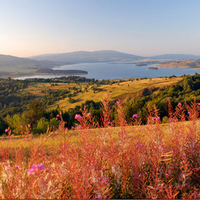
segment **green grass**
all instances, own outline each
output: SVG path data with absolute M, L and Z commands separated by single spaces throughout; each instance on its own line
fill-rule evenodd
M 58 104 L 61 109 L 66 111 L 70 108 L 74 108 L 88 100 L 92 100 L 96 102 L 102 101 L 105 94 L 108 92 L 111 94 L 111 100 L 113 100 L 117 98 L 123 100 L 121 101 L 125 101 L 127 98 L 131 98 L 140 95 L 145 88 L 163 88 L 171 85 L 176 83 L 181 80 L 183 79 L 179 77 L 178 77 L 170 79 L 171 78 L 157 78 L 137 80 L 129 81 L 126 79 L 119 83 L 115 83 L 111 85 L 102 85 L 98 87 L 97 88 L 102 90 L 93 92 L 92 87 L 94 86 L 96 87 L 96 84 L 92 85 L 88 85 L 87 83 L 82 83 L 78 84 L 74 83 L 67 84 L 69 83 L 57 83 L 57 85 L 53 86 L 49 83 L 39 83 L 35 85 L 31 85 L 22 92 L 28 92 L 40 98 L 47 93 L 42 93 L 42 90 L 58 90 L 65 89 L 71 91 L 72 94 L 74 90 L 70 89 L 70 88 L 74 87 L 78 89 L 82 88 L 83 92 L 86 87 L 88 87 L 87 92 L 79 93 L 75 95 L 77 96 L 71 97 L 76 101 L 73 103 L 69 103 L 69 99 L 68 97 L 59 101 L 55 102 L 53 105 L 49 106 L 49 109 L 55 109 L 57 104 Z

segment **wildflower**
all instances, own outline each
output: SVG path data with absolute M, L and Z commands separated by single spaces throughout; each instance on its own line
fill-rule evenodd
M 160 117 L 152 117 L 153 122 L 154 121 L 156 121 L 160 120 Z
M 82 129 L 82 127 L 81 126 L 77 126 L 76 129 Z
M 35 171 L 37 170 L 37 165 L 32 165 L 31 168 L 34 172 Z
M 77 114 L 75 115 L 75 119 L 78 119 L 76 120 L 81 119 L 81 115 L 80 114 Z
M 104 180 L 109 181 L 111 179 L 108 177 Z
M 189 187 L 188 183 L 185 183 L 185 187 L 189 188 Z
M 68 128 L 66 128 L 65 131 L 68 131 Z
M 142 144 L 138 144 L 136 147 L 136 148 L 143 147 L 143 145 Z
M 31 126 L 32 125 L 28 124 L 28 128 L 31 128 Z
M 152 120 L 155 121 L 156 119 L 156 117 L 152 117 Z
M 7 167 L 7 170 L 10 170 L 11 168 L 11 166 L 9 164 Z
M 60 117 L 59 113 L 58 115 L 57 113 L 56 117 Z
M 34 170 L 31 168 L 32 169 L 28 169 L 28 175 L 33 175 L 34 174 Z
M 119 105 L 120 105 L 120 101 L 116 101 L 116 104 Z
M 163 146 L 164 147 L 160 147 L 164 150 L 167 149 Z
M 192 112 L 188 111 L 188 115 L 189 114 Z
M 178 106 L 182 106 L 182 105 L 179 101 Z
M 39 170 L 41 170 L 45 169 L 44 165 L 43 164 L 39 164 L 37 165 L 38 169 Z
M 87 113 L 86 117 L 91 117 L 91 113 Z
M 5 129 L 5 132 L 8 132 L 8 129 Z
M 132 118 L 138 118 L 140 117 L 136 114 L 133 114 Z
M 171 122 L 175 121 L 175 118 L 169 118 L 170 123 Z
M 20 168 L 16 165 L 15 168 L 16 169 Z
M 100 195 L 98 195 L 98 199 L 102 199 L 102 196 Z
M 186 156 L 185 152 L 183 155 L 182 153 L 182 157 L 186 157 Z
M 28 175 L 33 175 L 35 171 L 39 171 L 45 169 L 44 165 L 43 164 L 39 164 L 37 165 L 32 165 L 30 169 L 28 169 Z
M 21 128 L 23 128 L 22 124 L 20 127 Z

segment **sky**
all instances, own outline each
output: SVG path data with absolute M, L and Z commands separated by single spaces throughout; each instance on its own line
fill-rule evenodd
M 86 51 L 113 50 L 141 56 L 150 56 L 164 54 L 189 54 L 200 55 L 200 0 L 0 0 L 0 54 L 22 57 L 26 57 L 36 55 L 54 53 L 66 53 L 76 51 Z

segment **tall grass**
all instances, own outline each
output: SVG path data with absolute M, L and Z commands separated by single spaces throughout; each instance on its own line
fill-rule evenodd
M 147 124 L 146 126 L 140 124 L 139 116 L 133 115 L 132 124 L 127 124 L 124 114 L 124 109 L 119 100 L 116 103 L 118 117 L 116 122 L 111 122 L 110 117 L 109 95 L 108 93 L 102 104 L 103 110 L 100 124 L 95 124 L 90 113 L 83 109 L 82 115 L 77 114 L 75 118 L 79 121 L 73 131 L 66 130 L 60 113 L 60 128 L 54 133 L 48 133 L 36 139 L 27 134 L 31 130 L 27 129 L 27 133 L 23 133 L 24 139 L 15 140 L 10 131 L 7 138 L 1 140 L 0 147 L 0 169 L 1 173 L 0 186 L 0 198 L 19 199 L 27 199 L 31 198 L 38 199 L 54 198 L 65 199 L 76 199 L 139 198 L 143 199 L 152 198 L 172 199 L 179 198 L 189 199 L 194 198 L 200 198 L 200 137 L 198 116 L 199 116 L 200 105 L 195 100 L 190 106 L 186 104 L 179 104 L 173 109 L 169 100 L 169 123 L 163 126 L 159 117 L 159 112 L 156 107 L 148 109 Z M 113 128 L 114 123 L 118 125 L 118 128 Z

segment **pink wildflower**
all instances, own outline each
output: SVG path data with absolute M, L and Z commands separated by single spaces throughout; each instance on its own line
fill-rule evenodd
M 75 119 L 78 119 L 76 120 L 81 119 L 81 115 L 80 114 L 77 114 L 75 115 Z
M 5 129 L 5 132 L 8 132 L 8 129 Z
M 28 128 L 32 127 L 30 126 L 32 125 L 28 124 Z
M 34 170 L 31 168 L 32 169 L 28 169 L 28 175 L 33 175 L 34 174 Z
M 179 101 L 178 106 L 182 106 L 182 105 Z
M 11 168 L 11 166 L 9 164 L 7 167 L 7 170 L 10 170 Z
M 116 103 L 119 107 L 120 104 L 120 101 L 116 101 Z
M 76 129 L 82 129 L 82 127 L 81 126 L 77 126 Z
M 132 118 L 138 118 L 140 117 L 136 114 L 133 114 Z
M 86 117 L 91 117 L 91 113 L 87 113 Z
M 39 170 L 41 170 L 45 169 L 44 165 L 43 164 L 39 164 L 37 165 L 38 169 Z

